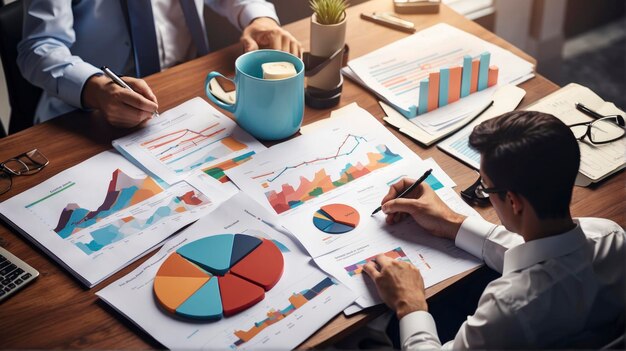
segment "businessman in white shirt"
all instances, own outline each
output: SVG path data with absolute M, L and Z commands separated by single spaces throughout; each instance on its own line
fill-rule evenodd
M 580 160 L 579 147 L 570 129 L 554 116 L 538 112 L 515 111 L 487 121 L 476 127 L 470 137 L 470 145 L 481 154 L 481 183 L 476 190 L 477 196 L 488 197 L 503 225 L 499 226 L 477 218 L 463 216 L 454 212 L 426 185 L 420 185 L 409 198 L 393 198 L 414 181 L 405 179 L 394 185 L 384 199 L 382 208 L 390 226 L 410 215 L 416 223 L 434 235 L 454 240 L 456 245 L 479 258 L 502 275 L 488 284 L 480 297 L 476 311 L 465 320 L 452 340 L 439 340 L 435 321 L 429 313 L 420 271 L 411 264 L 392 260 L 382 254 L 364 267 L 364 271 L 372 278 L 383 301 L 395 312 L 399 322 L 400 345 L 404 349 L 481 349 L 578 347 L 596 348 L 624 333 L 626 252 L 625 231 L 611 220 L 595 218 L 571 218 L 569 206 Z
M 265 48 L 287 51 L 298 56 L 303 52 L 300 44 L 290 33 L 281 28 L 273 4 L 263 0 L 24 0 L 23 38 L 18 47 L 18 65 L 23 76 L 34 85 L 44 89 L 36 110 L 34 122 L 40 123 L 79 108 L 100 110 L 107 121 L 118 127 L 132 127 L 151 117 L 158 107 L 158 101 L 149 86 L 140 78 L 208 53 L 210 49 L 205 28 L 214 31 L 222 30 L 204 22 L 203 12 L 205 4 L 228 19 L 235 26 L 242 31 L 241 42 L 244 52 Z M 123 89 L 101 74 L 100 66 L 108 66 L 113 72 L 124 76 L 124 80 L 136 93 Z

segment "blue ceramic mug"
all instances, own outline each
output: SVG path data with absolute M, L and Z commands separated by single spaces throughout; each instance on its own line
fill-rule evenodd
M 243 54 L 235 62 L 236 71 L 234 81 L 236 88 L 236 96 L 235 103 L 231 104 L 225 103 L 215 97 L 210 90 L 209 84 L 214 77 L 225 77 L 217 72 L 210 72 L 207 76 L 205 82 L 205 92 L 208 98 L 221 108 L 234 114 L 240 126 L 258 139 L 269 140 L 279 140 L 289 137 L 298 131 L 302 122 L 304 110 L 304 64 L 302 60 L 295 56 L 285 52 L 273 50 L 258 50 Z M 297 73 L 296 75 L 288 78 L 273 80 L 263 79 L 262 63 L 287 61 L 293 64 Z

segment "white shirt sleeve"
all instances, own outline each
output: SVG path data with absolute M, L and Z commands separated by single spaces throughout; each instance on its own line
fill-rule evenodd
M 434 319 L 430 313 L 422 311 L 418 311 L 408 314 L 400 320 L 400 342 L 403 350 L 436 350 L 441 349 L 450 350 L 492 348 L 504 347 L 512 345 L 527 345 L 523 342 L 529 338 L 524 334 L 525 328 L 520 323 L 520 319 L 510 312 L 506 304 L 493 295 L 497 293 L 498 287 L 489 287 L 492 288 L 481 296 L 476 312 L 464 322 L 454 339 L 442 345 L 438 336 Z
M 225 17 L 234 25 L 239 29 L 242 30 L 246 27 L 255 19 L 261 17 L 268 17 L 280 23 L 276 14 L 273 4 L 264 0 L 205 0 L 205 2 L 212 10 Z
M 504 254 L 507 250 L 524 242 L 523 238 L 519 235 L 508 231 L 503 227 L 490 223 L 479 217 L 467 217 L 461 226 L 455 240 L 455 245 L 467 252 L 482 260 L 491 268 L 502 274 L 503 267 Z

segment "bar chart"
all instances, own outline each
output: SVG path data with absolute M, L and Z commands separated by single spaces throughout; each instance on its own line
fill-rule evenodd
M 459 101 L 461 98 L 466 97 L 473 93 L 484 90 L 490 87 L 497 85 L 499 68 L 494 65 L 490 65 L 491 55 L 489 52 L 484 52 L 476 57 L 469 55 L 464 55 L 462 63 L 455 66 L 443 67 L 436 71 L 430 72 L 427 78 L 422 79 L 419 83 L 419 92 L 417 114 L 421 115 L 452 103 Z

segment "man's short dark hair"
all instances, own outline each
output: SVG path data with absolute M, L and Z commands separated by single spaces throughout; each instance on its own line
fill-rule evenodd
M 475 127 L 469 138 L 469 145 L 481 154 L 483 171 L 492 181 L 494 187 L 512 191 L 525 197 L 533 207 L 539 218 L 557 218 L 568 216 L 573 187 L 580 163 L 580 151 L 576 140 L 569 127 L 552 115 L 533 111 L 514 111 L 486 121 Z

